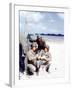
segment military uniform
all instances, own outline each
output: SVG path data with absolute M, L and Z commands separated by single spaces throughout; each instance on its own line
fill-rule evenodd
M 47 72 L 48 71 L 51 63 L 52 62 L 50 62 L 52 57 L 51 56 L 50 52 L 47 51 L 46 53 L 44 50 L 41 50 L 39 54 L 39 60 L 40 58 L 39 62 L 39 66 L 44 65 L 45 65 Z M 47 69 L 48 69 L 48 70 L 47 70 Z
M 37 64 L 37 60 L 38 54 L 35 53 L 37 52 L 34 52 L 31 48 L 27 53 L 27 67 L 29 67 L 31 71 L 31 72 L 35 72 L 36 70 Z M 32 46 L 36 46 L 35 47 L 37 46 L 33 44 Z
M 44 49 L 46 44 L 44 40 L 42 39 L 43 40 L 39 40 L 39 37 L 36 41 L 38 45 L 38 50 L 43 50 Z M 41 38 L 41 37 L 40 36 L 40 38 Z
M 45 58 L 45 61 L 51 61 L 51 56 L 50 52 L 45 52 L 44 50 L 40 50 L 42 51 L 38 54 L 42 57 L 40 58 Z

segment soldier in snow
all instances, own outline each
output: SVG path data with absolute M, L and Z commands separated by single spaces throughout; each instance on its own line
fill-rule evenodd
M 39 63 L 39 68 L 41 65 L 45 65 L 47 73 L 48 71 L 49 73 L 49 69 L 51 62 L 51 55 L 49 51 L 49 46 L 46 45 L 43 51 L 42 49 L 41 51 L 38 55 L 40 56 L 38 57 Z

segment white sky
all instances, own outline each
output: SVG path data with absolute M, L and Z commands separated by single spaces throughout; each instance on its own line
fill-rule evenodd
M 24 11 L 20 11 L 20 32 L 24 32 L 25 30 L 25 32 L 34 34 L 37 33 L 49 33 L 52 34 L 50 33 L 59 34 L 64 34 L 64 13 L 49 12 L 32 12 Z

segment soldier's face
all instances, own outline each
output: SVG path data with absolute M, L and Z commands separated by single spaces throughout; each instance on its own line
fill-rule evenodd
M 39 41 L 42 41 L 42 38 L 40 36 Z
M 50 50 L 46 48 L 44 49 L 46 53 L 47 52 Z
M 36 49 L 36 47 L 33 47 L 33 51 L 37 50 Z

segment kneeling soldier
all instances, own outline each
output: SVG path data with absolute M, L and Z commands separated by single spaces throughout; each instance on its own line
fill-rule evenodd
M 28 62 L 27 67 L 28 71 L 30 75 L 33 75 L 37 68 L 37 60 L 38 54 L 36 54 L 36 51 L 38 47 L 37 43 L 33 43 L 31 46 L 31 48 L 27 53 Z
M 44 50 L 41 50 L 40 54 L 39 52 L 39 57 L 38 58 L 40 62 L 39 65 L 42 66 L 40 65 L 45 65 L 46 67 L 46 71 L 49 72 L 50 63 L 51 59 L 51 55 L 49 51 L 49 46 L 45 46 Z

